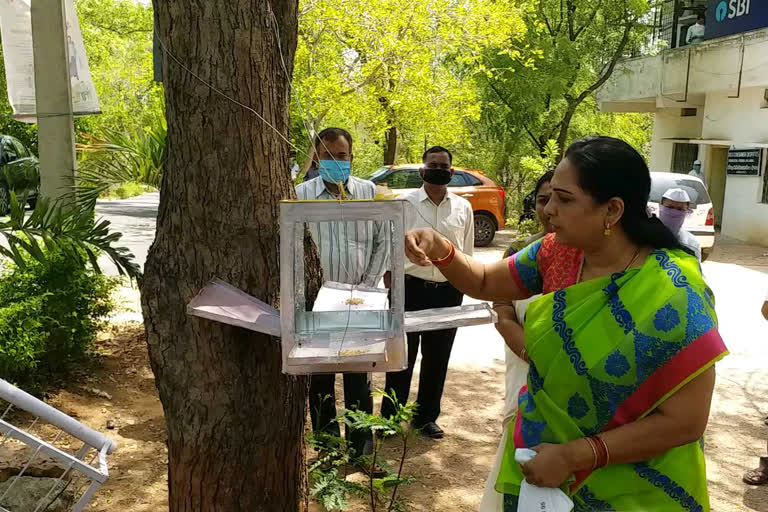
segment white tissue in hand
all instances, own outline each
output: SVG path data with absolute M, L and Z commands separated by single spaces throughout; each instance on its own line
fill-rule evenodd
M 523 511 L 552 512 L 570 512 L 573 508 L 573 502 L 560 488 L 544 488 L 533 485 L 524 480 L 521 484 L 518 505 L 518 510 Z M 534 450 L 523 448 L 515 449 L 515 460 L 520 464 L 528 462 L 534 458 L 537 454 Z

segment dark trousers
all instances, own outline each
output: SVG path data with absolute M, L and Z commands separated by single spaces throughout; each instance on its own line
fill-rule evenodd
M 408 349 L 408 368 L 404 371 L 387 373 L 385 386 L 388 393 L 394 393 L 400 403 L 407 403 L 415 363 L 420 347 L 422 356 L 418 393 L 416 401 L 418 408 L 413 422 L 415 426 L 420 427 L 427 423 L 436 421 L 440 413 L 440 404 L 447 372 L 450 355 L 457 330 L 453 329 L 409 333 L 407 337 Z M 457 306 L 462 303 L 463 294 L 448 283 L 434 283 L 406 275 L 405 286 L 405 311 L 414 311 L 433 308 Z M 382 405 L 382 415 L 388 417 L 394 413 L 394 405 L 386 398 Z
M 310 376 L 310 392 L 309 401 L 313 432 L 323 432 L 340 437 L 340 430 L 338 422 L 336 421 L 337 415 L 335 393 L 335 380 L 336 374 L 319 374 Z M 355 409 L 364 411 L 371 414 L 373 410 L 370 375 L 366 373 L 345 373 L 343 379 L 345 405 L 346 409 Z M 350 427 L 346 427 L 346 440 L 358 456 L 365 454 L 370 450 L 370 442 L 367 448 L 365 443 L 372 439 L 371 433 L 364 431 L 350 431 Z

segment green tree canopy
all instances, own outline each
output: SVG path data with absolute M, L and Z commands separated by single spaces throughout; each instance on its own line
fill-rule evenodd
M 293 109 L 294 141 L 306 146 L 307 137 L 325 126 L 337 125 L 353 129 L 361 143 L 356 151 L 363 166 L 375 166 L 384 161 L 392 162 L 399 157 L 410 161 L 418 156 L 425 142 L 455 145 L 466 139 L 468 122 L 480 118 L 480 102 L 471 80 L 472 71 L 451 65 L 457 57 L 466 63 L 475 62 L 485 48 L 492 46 L 512 47 L 525 29 L 513 3 L 484 0 L 470 0 L 459 5 L 451 0 L 416 0 L 409 2 L 394 0 L 373 0 L 366 2 L 350 2 L 342 0 L 306 0 L 301 3 L 298 46 L 295 63 Z

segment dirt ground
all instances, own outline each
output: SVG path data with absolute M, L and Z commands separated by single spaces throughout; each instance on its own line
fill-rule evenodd
M 713 512 L 747 511 L 768 512 L 768 486 L 754 488 L 741 483 L 742 473 L 756 466 L 758 455 L 765 455 L 768 427 L 761 422 L 768 413 L 768 332 L 763 321 L 753 315 L 744 326 L 739 311 L 742 300 L 752 302 L 766 287 L 741 293 L 739 287 L 755 287 L 753 281 L 768 276 L 768 248 L 750 247 L 720 239 L 704 271 L 716 292 L 723 336 L 733 354 L 718 366 L 718 377 L 706 439 L 709 486 Z M 51 404 L 115 439 L 119 448 L 109 459 L 110 478 L 89 507 L 91 511 L 153 512 L 167 509 L 167 456 L 163 415 L 148 362 L 142 326 L 135 322 L 113 324 L 96 346 L 97 363 L 77 382 L 48 398 Z M 416 478 L 415 483 L 402 489 L 412 511 L 476 511 L 500 435 L 504 388 L 503 351 L 496 347 L 495 331 L 491 328 L 464 333 L 471 343 L 456 343 L 446 384 L 439 423 L 448 435 L 438 442 L 416 436 L 406 461 L 405 473 Z M 121 293 L 125 311 L 118 319 L 140 319 L 137 290 L 125 289 Z M 502 231 L 495 246 L 478 255 L 481 259 L 495 260 L 511 236 Z M 384 455 L 391 464 L 396 460 L 396 446 L 385 446 Z M 480 358 L 473 357 L 478 342 L 492 348 Z M 374 374 L 374 388 L 383 388 L 384 375 Z M 95 388 L 111 395 L 110 400 L 83 389 Z M 363 504 L 354 504 L 352 511 L 368 510 Z M 337 397 L 343 395 L 337 381 Z M 115 429 L 105 428 L 110 419 Z M 418 369 L 411 389 L 416 387 Z
M 118 449 L 110 458 L 110 479 L 94 499 L 89 510 L 139 512 L 164 510 L 167 505 L 166 451 L 163 415 L 148 362 L 142 327 L 137 324 L 122 324 L 111 329 L 98 344 L 98 362 L 89 379 L 84 379 L 50 397 L 50 404 L 107 434 L 118 443 Z M 440 423 L 449 435 L 439 442 L 416 437 L 406 463 L 405 472 L 418 480 L 402 490 L 413 511 L 476 511 L 500 434 L 500 415 L 503 399 L 503 362 L 499 360 L 492 367 L 451 369 L 447 380 Z M 757 453 L 765 447 L 768 429 L 760 420 L 768 411 L 768 371 L 756 372 L 727 370 L 718 374 L 718 384 L 706 440 L 712 505 L 714 511 L 748 511 L 768 512 L 768 487 L 751 488 L 741 483 L 741 474 L 755 464 Z M 110 401 L 82 388 L 95 388 L 112 396 Z M 395 446 L 389 446 L 384 448 L 386 458 L 394 462 Z M 383 377 L 376 375 L 375 386 L 383 387 Z M 109 419 L 115 423 L 114 430 L 105 428 Z M 361 504 L 352 510 L 366 510 Z

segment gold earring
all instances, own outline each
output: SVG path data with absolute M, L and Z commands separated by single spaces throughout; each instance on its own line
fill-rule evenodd
M 611 236 L 612 233 L 610 224 L 606 223 L 605 229 L 604 232 L 604 236 Z

